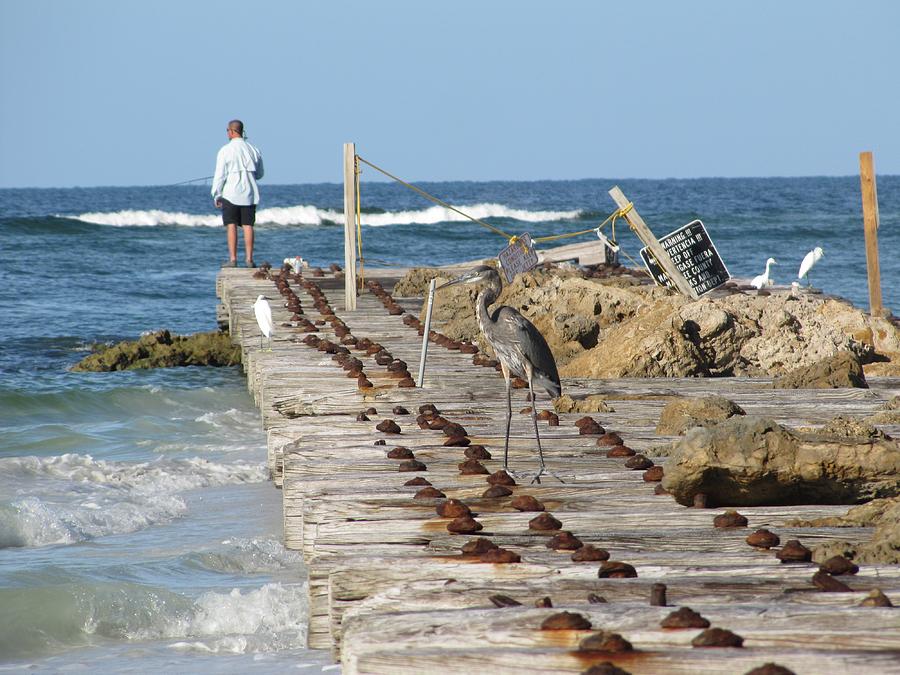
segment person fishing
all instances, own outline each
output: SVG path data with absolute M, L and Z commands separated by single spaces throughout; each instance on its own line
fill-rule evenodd
M 229 122 L 226 131 L 230 141 L 218 151 L 211 192 L 216 207 L 222 210 L 223 225 L 226 227 L 229 258 L 222 267 L 237 267 L 237 224 L 242 226 L 244 242 L 246 267 L 255 268 L 253 254 L 256 207 L 259 202 L 259 190 L 257 182 L 264 174 L 262 155 L 256 147 L 247 142 L 244 136 L 244 126 L 241 120 L 234 119 Z

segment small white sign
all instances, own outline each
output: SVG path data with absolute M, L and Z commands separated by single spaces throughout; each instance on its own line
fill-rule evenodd
M 538 255 L 535 250 L 529 233 L 523 233 L 500 253 L 498 258 L 507 283 L 511 283 L 516 274 L 530 270 L 538 264 Z

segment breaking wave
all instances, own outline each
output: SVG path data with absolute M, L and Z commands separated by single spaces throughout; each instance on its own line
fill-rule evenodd
M 187 505 L 180 493 L 193 489 L 264 481 L 268 477 L 264 464 L 242 462 L 218 463 L 199 458 L 159 460 L 139 463 L 96 460 L 89 455 L 69 454 L 51 457 L 17 457 L 0 459 L 0 470 L 6 486 L 17 485 L 22 492 L 0 501 L 0 548 L 71 544 L 104 536 L 132 532 L 151 526 L 168 522 L 186 513 Z M 32 488 L 40 486 L 39 494 Z
M 306 641 L 308 615 L 305 584 L 270 583 L 243 591 L 236 588 L 226 592 L 208 591 L 194 599 L 161 588 L 128 582 L 75 582 L 35 588 L 0 588 L 0 616 L 15 617 L 0 635 L 0 656 L 19 658 L 95 642 L 98 638 L 130 641 L 165 640 L 171 649 L 204 653 L 256 653 L 303 647 Z
M 90 212 L 70 217 L 82 222 L 119 227 L 174 225 L 190 227 L 215 227 L 221 225 L 221 217 L 218 213 L 202 215 L 156 210 L 121 210 L 112 212 Z M 308 205 L 264 208 L 257 211 L 257 222 L 261 224 L 314 226 L 343 223 L 343 212 L 335 209 L 324 209 Z M 581 218 L 584 212 L 580 210 L 568 210 L 562 211 L 518 209 L 495 203 L 481 203 L 456 207 L 477 219 L 501 218 L 526 222 L 548 222 Z M 368 226 L 380 226 L 441 223 L 446 222 L 466 222 L 466 218 L 442 206 L 433 206 L 425 209 L 368 213 L 361 213 L 361 224 Z

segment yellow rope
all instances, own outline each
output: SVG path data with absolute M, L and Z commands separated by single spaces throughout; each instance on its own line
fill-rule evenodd
M 362 250 L 361 235 L 361 216 L 360 211 L 361 205 L 360 178 L 361 171 L 359 167 L 358 157 L 355 157 L 354 167 L 355 181 L 356 220 L 358 257 L 359 263 L 359 279 L 357 283 L 358 289 L 364 288 L 364 259 Z
M 615 244 L 615 222 L 617 218 L 624 217 L 633 207 L 633 203 L 629 202 L 626 206 L 614 212 L 608 217 L 598 226 L 580 231 L 540 237 L 533 239 L 535 243 L 552 241 L 567 238 L 578 236 L 598 231 L 603 228 L 606 224 L 611 222 L 612 234 L 612 240 Z
M 483 221 L 473 217 L 419 188 L 401 179 L 385 170 L 357 155 L 357 160 L 362 162 L 419 194 L 424 197 L 480 225 L 489 229 L 495 233 L 504 237 L 508 240 L 512 240 L 513 236 L 506 233 L 498 228 Z
M 357 206 L 357 240 L 359 248 L 360 274 L 361 279 L 363 260 L 361 245 L 360 188 L 360 176 L 359 161 L 364 163 L 377 171 L 435 203 L 456 213 L 482 226 L 507 239 L 511 245 L 519 242 L 519 237 L 515 235 L 509 235 L 500 229 L 481 220 L 473 217 L 421 189 L 394 175 L 360 156 L 355 155 L 356 167 L 355 173 Z M 629 202 L 626 206 L 616 210 L 597 227 L 569 233 L 540 237 L 533 239 L 533 243 L 545 242 L 578 236 L 598 231 L 604 227 L 607 223 L 611 223 L 612 237 L 611 241 L 615 244 L 615 223 L 618 218 L 624 217 L 633 209 L 633 203 Z M 638 263 L 626 253 L 621 251 L 631 262 L 640 267 Z M 523 251 L 526 246 L 522 243 Z

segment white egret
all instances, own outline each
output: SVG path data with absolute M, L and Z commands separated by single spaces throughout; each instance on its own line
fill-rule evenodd
M 273 322 L 271 308 L 268 302 L 268 298 L 263 295 L 259 295 L 253 306 L 254 313 L 261 332 L 260 339 L 260 349 L 262 349 L 264 335 L 269 341 L 269 351 L 271 351 L 271 337 L 273 330 Z
M 815 264 L 824 256 L 824 252 L 822 248 L 817 246 L 805 256 L 800 266 L 798 274 L 798 280 L 802 279 L 806 277 L 808 287 L 811 283 L 809 273 Z
M 765 287 L 774 286 L 774 281 L 770 275 L 770 269 L 772 265 L 776 265 L 779 263 L 773 258 L 771 257 L 766 260 L 766 266 L 764 274 L 759 275 L 753 278 L 750 283 L 754 287 L 758 289 Z

